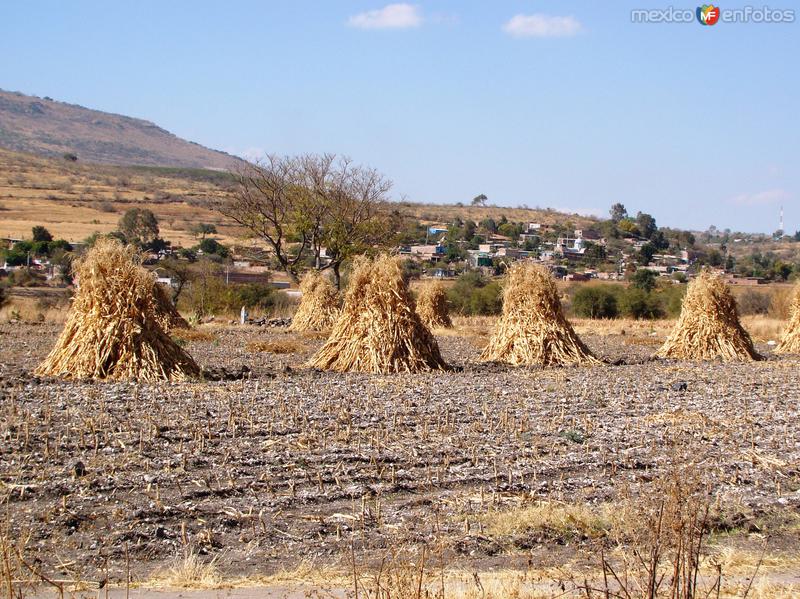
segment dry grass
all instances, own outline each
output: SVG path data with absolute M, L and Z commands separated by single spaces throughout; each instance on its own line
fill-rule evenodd
M 664 344 L 656 353 L 657 357 L 691 360 L 707 360 L 719 358 L 723 360 L 757 360 L 762 358 L 756 351 L 750 336 L 740 323 L 735 300 L 728 286 L 720 277 L 704 271 L 689 284 L 682 306 L 681 314 L 677 323 Z
M 519 262 L 511 265 L 503 291 L 503 311 L 493 336 L 481 355 L 481 360 L 506 362 L 515 365 L 541 365 L 546 366 L 572 364 L 595 364 L 600 363 L 580 339 L 564 316 L 555 282 L 548 271 L 532 263 Z
M 800 353 L 800 283 L 794 290 L 789 312 L 790 316 L 784 333 L 779 343 L 775 349 L 775 353 Z
M 448 369 L 442 358 L 436 340 L 415 311 L 415 304 L 403 276 L 399 258 L 383 256 L 372 261 L 364 257 L 356 262 L 345 297 L 344 308 L 328 340 L 310 362 L 310 366 L 325 370 L 383 373 L 412 372 Z
M 44 158 L 0 149 L 0 171 L 15 175 L 0 178 L 0 197 L 4 198 L 2 234 L 19 238 L 29 236 L 32 226 L 43 225 L 55 236 L 72 242 L 84 239 L 95 232 L 108 233 L 116 229 L 119 218 L 124 211 L 134 207 L 151 209 L 158 218 L 162 236 L 177 245 L 188 247 L 198 243 L 190 230 L 193 223 L 206 222 L 215 224 L 220 232 L 218 238 L 226 244 L 234 243 L 240 235 L 239 228 L 222 218 L 211 206 L 212 200 L 227 192 L 214 182 L 191 179 L 166 170 L 148 170 L 65 162 L 59 159 Z M 103 206 L 111 206 L 113 211 L 104 210 Z M 161 196 L 168 201 L 156 201 Z
M 65 322 L 68 312 L 67 307 L 47 307 L 45 308 L 38 306 L 36 301 L 30 298 L 18 298 L 12 296 L 7 303 L 0 310 L 0 320 L 19 320 L 25 322 L 41 322 L 61 324 Z
M 171 339 L 159 324 L 160 308 L 154 292 L 155 283 L 151 274 L 140 266 L 140 255 L 132 247 L 127 247 L 112 239 L 101 239 L 79 263 L 76 270 L 79 284 L 66 324 L 52 351 L 36 370 L 39 375 L 68 378 L 131 379 L 151 380 L 174 379 L 180 380 L 199 376 L 199 368 L 192 358 Z
M 223 578 L 216 567 L 214 559 L 205 563 L 195 552 L 191 552 L 182 557 L 176 557 L 171 565 L 164 570 L 158 572 L 148 581 L 147 586 L 154 588 L 214 589 L 223 586 Z
M 648 337 L 665 339 L 675 323 L 674 319 L 640 320 L 628 318 L 608 319 L 593 319 L 577 318 L 571 320 L 571 324 L 577 333 L 582 335 L 589 334 L 602 336 L 617 335 L 622 335 L 636 337 Z
M 276 341 L 258 341 L 250 342 L 246 345 L 246 349 L 251 352 L 282 354 L 287 354 L 302 353 L 307 349 L 305 345 L 295 340 L 280 340 Z
M 485 528 L 487 534 L 497 537 L 515 537 L 532 533 L 538 533 L 548 538 L 566 541 L 575 538 L 596 539 L 607 535 L 613 526 L 620 522 L 613 516 L 618 513 L 620 506 L 609 504 L 594 506 L 587 504 L 572 504 L 550 501 L 539 501 L 514 509 L 489 512 L 479 518 Z
M 759 342 L 777 341 L 781 339 L 782 334 L 786 326 L 784 321 L 769 316 L 761 315 L 752 315 L 748 316 L 744 316 L 740 319 L 742 325 L 748 332 L 754 341 Z
M 428 282 L 420 287 L 417 296 L 416 304 L 418 313 L 423 323 L 430 329 L 435 329 L 442 328 L 446 329 L 454 327 L 449 312 L 448 301 L 445 287 L 439 282 Z
M 324 331 L 333 327 L 340 314 L 340 298 L 339 293 L 328 277 L 316 271 L 310 271 L 303 278 L 300 287 L 302 293 L 300 305 L 292 318 L 292 322 L 289 330 L 300 332 L 305 331 Z
M 407 202 L 400 206 L 424 222 L 435 224 L 451 223 L 457 217 L 467 220 L 472 220 L 476 223 L 487 218 L 493 218 L 497 220 L 504 216 L 510 221 L 525 222 L 536 222 L 548 225 L 563 223 L 565 219 L 565 214 L 552 210 L 536 208 L 488 206 L 484 207 L 476 206 L 461 206 L 442 204 L 424 204 Z M 596 223 L 597 219 L 576 214 L 566 215 L 575 228 L 589 228 Z

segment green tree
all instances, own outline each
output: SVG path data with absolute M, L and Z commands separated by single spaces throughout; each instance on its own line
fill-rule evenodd
M 197 249 L 206 255 L 215 255 L 226 259 L 230 254 L 229 250 L 223 245 L 213 238 L 205 238 L 198 244 Z
M 480 221 L 479 226 L 484 230 L 490 233 L 497 233 L 497 225 L 495 220 L 489 217 Z
M 646 269 L 638 269 L 630 278 L 630 280 L 632 287 L 643 291 L 646 293 L 650 293 L 656 286 L 656 281 L 658 277 L 657 273 Z
M 616 203 L 612 205 L 610 210 L 610 214 L 612 222 L 616 224 L 629 216 L 625 207 L 622 203 Z
M 44 226 L 38 225 L 32 228 L 32 238 L 34 242 L 48 242 L 53 241 L 53 236 Z
M 638 212 L 636 216 L 636 223 L 641 235 L 647 239 L 651 239 L 658 229 L 655 218 L 649 214 L 640 212 Z
M 472 206 L 485 206 L 486 202 L 488 201 L 488 197 L 484 194 L 479 194 L 479 195 L 473 198 L 471 202 Z
M 605 286 L 595 285 L 582 285 L 575 293 L 572 300 L 572 309 L 576 316 L 595 319 L 598 318 L 616 318 L 619 312 L 616 295 L 609 289 Z
M 710 266 L 717 267 L 722 266 L 725 260 L 721 252 L 717 249 L 713 249 L 708 253 L 706 261 Z
M 656 247 L 651 243 L 647 243 L 642 246 L 639 252 L 638 261 L 643 265 L 648 265 L 651 261 L 653 257 L 657 252 Z
M 477 272 L 473 271 L 462 274 L 446 292 L 455 312 L 466 315 L 483 315 L 498 314 L 502 308 L 501 290 L 498 283 L 490 281 Z
M 511 223 L 506 223 L 499 225 L 498 230 L 499 233 L 512 239 L 516 239 L 518 237 L 519 233 L 517 226 Z
M 637 287 L 629 287 L 622 295 L 620 302 L 620 306 L 624 315 L 628 317 L 639 319 L 652 319 L 660 317 L 663 313 L 657 299 L 653 295 L 641 288 Z
M 158 221 L 152 211 L 148 209 L 137 208 L 133 208 L 126 211 L 118 223 L 119 231 L 127 242 L 143 247 L 151 243 L 158 237 L 159 233 Z
M 584 257 L 590 265 L 595 266 L 605 261 L 607 257 L 607 252 L 605 247 L 599 244 L 591 243 L 585 248 Z
M 793 270 L 792 265 L 787 263 L 780 260 L 776 260 L 773 264 L 771 268 L 771 277 L 773 280 L 786 281 L 792 273 Z
M 468 219 L 464 225 L 462 238 L 467 241 L 471 241 L 475 234 L 477 227 L 474 221 Z
M 197 237 L 200 237 L 201 239 L 205 239 L 207 235 L 216 234 L 218 232 L 216 227 L 214 224 L 204 223 L 198 223 L 191 228 L 191 232 Z

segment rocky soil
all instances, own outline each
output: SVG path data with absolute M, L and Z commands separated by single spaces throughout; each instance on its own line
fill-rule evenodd
M 319 564 L 338 563 L 353 545 L 363 555 L 378 555 L 389 546 L 442 542 L 455 562 L 467 564 L 519 559 L 545 564 L 559 560 L 573 548 L 537 540 L 493 539 L 475 524 L 484 512 L 537 499 L 599 503 L 639 492 L 688 460 L 738 527 L 777 510 L 796 512 L 800 506 L 800 359 L 782 356 L 744 364 L 649 362 L 653 340 L 587 336 L 591 348 L 614 364 L 562 369 L 515 368 L 477 363 L 479 341 L 454 335 L 439 337 L 444 357 L 458 368 L 453 372 L 409 376 L 346 375 L 309 371 L 302 364 L 323 341 L 264 326 L 204 327 L 214 338 L 187 342 L 190 353 L 204 366 L 236 372 L 249 367 L 249 379 L 172 384 L 93 383 L 38 379 L 30 373 L 51 348 L 59 329 L 54 325 L 2 324 L 0 328 L 0 496 L 6 535 L 23 542 L 42 569 L 60 576 L 99 577 L 107 568 L 112 580 L 124 577 L 127 551 L 134 577 L 145 578 L 188 548 L 217 559 L 216 564 L 227 575 L 259 575 L 311 559 Z M 254 353 L 246 347 L 252 341 L 285 341 L 294 353 Z

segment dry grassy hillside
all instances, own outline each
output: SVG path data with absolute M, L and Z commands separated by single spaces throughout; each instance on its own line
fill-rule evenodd
M 148 121 L 100 111 L 49 99 L 0 90 L 0 146 L 17 151 L 28 152 L 39 155 L 58 157 L 65 153 L 74 153 L 83 161 L 103 164 L 168 166 L 225 169 L 239 162 L 238 158 L 182 139 Z
M 189 246 L 197 243 L 190 231 L 192 224 L 203 222 L 216 224 L 221 242 L 230 243 L 242 237 L 243 232 L 210 208 L 210 200 L 227 194 L 232 181 L 226 173 L 199 169 L 148 167 L 127 167 L 88 164 L 56 158 L 46 158 L 0 149 L 0 236 L 18 238 L 29 236 L 32 226 L 42 224 L 56 236 L 71 241 L 80 241 L 95 232 L 105 233 L 114 230 L 124 210 L 135 207 L 146 207 L 152 210 L 159 220 L 162 236 L 177 245 Z M 597 220 L 575 215 L 568 215 L 550 210 L 496 207 L 471 207 L 402 202 L 397 205 L 400 210 L 427 223 L 451 223 L 456 217 L 479 221 L 488 217 L 498 220 L 503 216 L 512 221 L 568 224 L 577 228 L 589 226 Z
M 571 223 L 576 229 L 589 227 L 597 223 L 598 219 L 575 214 L 567 214 L 550 209 L 530 208 L 519 207 L 515 208 L 495 206 L 460 206 L 453 204 L 432 204 L 404 202 L 398 204 L 406 211 L 427 223 L 450 223 L 457 217 L 466 220 L 473 220 L 477 222 L 487 218 L 492 218 L 496 220 L 504 216 L 511 222 L 534 222 L 550 225 Z
M 32 226 L 41 224 L 48 228 L 54 235 L 72 241 L 80 241 L 95 232 L 105 233 L 114 230 L 124 210 L 135 207 L 148 207 L 158 216 L 162 236 L 176 244 L 187 246 L 197 243 L 189 229 L 195 222 L 215 223 L 223 241 L 232 241 L 238 232 L 216 212 L 209 208 L 210 199 L 225 194 L 229 179 L 225 173 L 188 169 L 102 166 L 84 164 L 0 150 L 0 236 L 19 238 L 29 236 Z

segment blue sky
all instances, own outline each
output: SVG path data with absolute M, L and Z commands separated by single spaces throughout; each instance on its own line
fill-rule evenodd
M 653 214 L 661 225 L 703 229 L 710 225 L 748 231 L 774 231 L 780 205 L 785 207 L 787 231 L 800 230 L 800 126 L 798 118 L 800 35 L 797 24 L 632 24 L 631 8 L 696 8 L 696 4 L 669 2 L 425 1 L 392 6 L 382 1 L 87 2 L 0 3 L 0 87 L 151 120 L 182 137 L 234 153 L 338 152 L 381 170 L 395 182 L 395 194 L 416 201 L 454 203 L 485 193 L 496 205 L 529 205 L 603 214 L 614 201 Z M 792 1 L 769 2 L 770 8 L 792 8 Z

